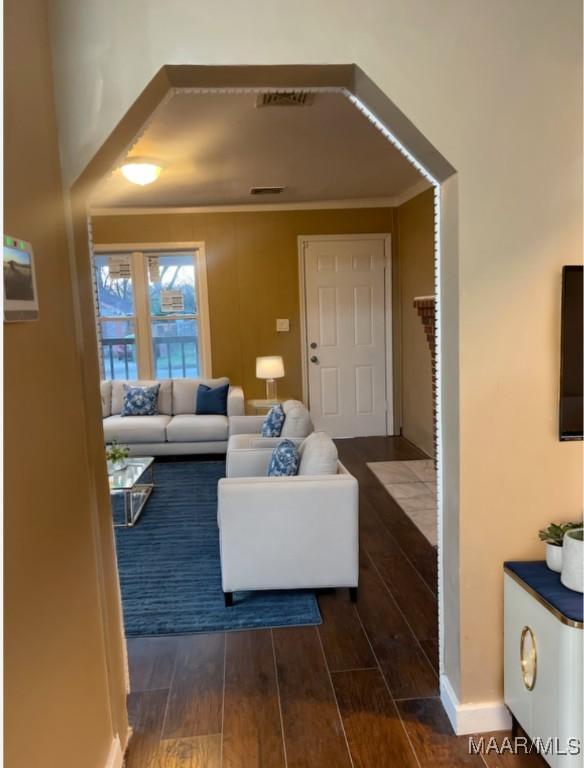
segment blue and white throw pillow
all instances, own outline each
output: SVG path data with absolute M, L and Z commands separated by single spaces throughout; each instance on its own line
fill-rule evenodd
M 285 415 L 282 404 L 277 404 L 271 408 L 262 426 L 261 433 L 262 437 L 279 437 L 281 434 L 285 419 Z
M 147 416 L 157 414 L 157 403 L 160 384 L 156 384 L 151 386 L 131 386 L 124 383 L 124 395 L 121 416 Z
M 295 476 L 297 473 L 300 459 L 296 445 L 291 440 L 285 439 L 276 446 L 272 454 L 268 470 L 268 477 L 291 476 Z

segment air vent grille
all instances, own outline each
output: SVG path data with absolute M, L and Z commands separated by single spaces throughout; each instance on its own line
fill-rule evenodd
M 279 194 L 283 191 L 285 187 L 281 186 L 267 187 L 254 187 L 250 189 L 250 195 L 272 195 Z
M 312 102 L 312 94 L 307 92 L 297 91 L 281 91 L 279 92 L 272 92 L 259 94 L 256 101 L 256 107 L 285 106 L 283 107 L 306 106 L 310 106 Z

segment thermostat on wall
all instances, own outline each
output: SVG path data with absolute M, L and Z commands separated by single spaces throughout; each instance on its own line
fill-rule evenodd
M 4 239 L 3 262 L 4 294 L 4 320 L 10 322 L 34 320 L 38 319 L 38 301 L 33 252 L 31 244 L 20 239 L 5 235 Z
M 276 328 L 277 332 L 289 332 L 290 328 L 290 323 L 289 319 L 277 319 L 276 324 Z

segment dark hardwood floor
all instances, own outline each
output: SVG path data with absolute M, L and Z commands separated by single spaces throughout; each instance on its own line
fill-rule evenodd
M 134 733 L 127 752 L 126 768 L 395 768 L 478 766 L 492 768 L 531 768 L 546 765 L 538 756 L 482 756 L 469 754 L 467 737 L 455 737 L 439 699 L 436 578 L 436 552 L 366 467 L 368 461 L 407 460 L 427 457 L 402 438 L 361 438 L 337 441 L 341 460 L 359 481 L 361 570 L 358 604 L 351 604 L 347 590 L 329 591 L 318 596 L 323 622 L 319 627 L 272 629 L 201 635 L 133 639 L 128 642 L 131 688 L 129 711 Z

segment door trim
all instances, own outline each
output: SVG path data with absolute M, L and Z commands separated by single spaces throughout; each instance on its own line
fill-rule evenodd
M 179 251 L 193 252 L 196 278 L 200 350 L 201 375 L 208 378 L 212 377 L 212 363 L 210 317 L 208 293 L 206 250 L 204 241 L 180 241 L 182 242 L 122 243 L 95 244 L 91 242 L 90 246 L 93 254 L 106 253 L 140 253 L 144 254 L 160 252 L 174 252 Z M 144 359 L 143 365 L 147 368 L 148 378 L 153 378 L 153 368 L 151 344 L 148 344 L 148 359 Z M 137 278 L 145 281 L 145 267 L 144 272 Z
M 386 434 L 390 436 L 394 434 L 393 369 L 393 322 L 392 311 L 388 311 L 388 307 L 392 309 L 392 264 L 391 233 L 349 233 L 347 234 L 313 235 L 299 235 L 297 239 L 298 249 L 299 299 L 302 391 L 302 399 L 306 406 L 310 409 L 308 375 L 308 347 L 306 314 L 307 308 L 306 298 L 305 247 L 309 241 L 383 240 L 385 257 L 385 303 L 384 307 L 386 340 L 385 349 Z

